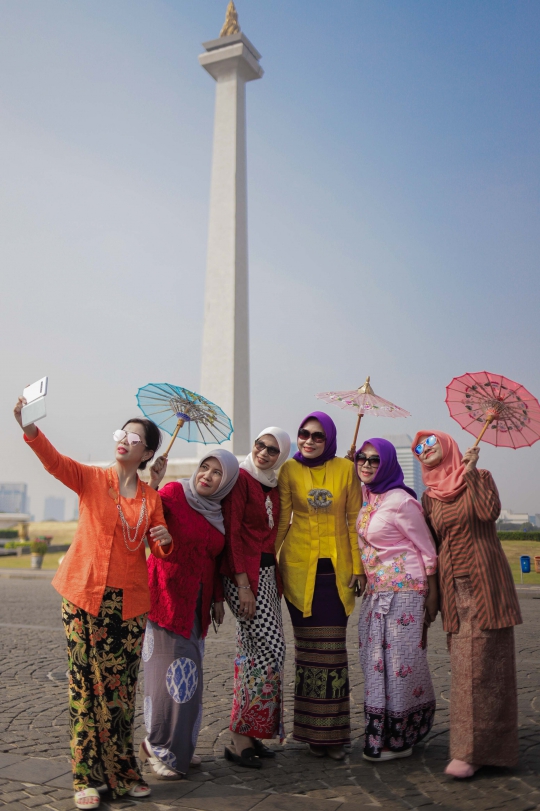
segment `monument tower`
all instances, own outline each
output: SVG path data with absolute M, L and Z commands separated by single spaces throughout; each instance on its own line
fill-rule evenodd
M 261 78 L 264 73 L 259 63 L 261 56 L 240 29 L 234 1 L 230 0 L 227 10 L 225 23 L 218 38 L 202 44 L 206 51 L 199 56 L 199 62 L 216 81 L 216 88 L 205 299 L 201 379 L 200 391 L 206 397 L 220 406 L 232 420 L 234 429 L 231 441 L 222 445 L 238 455 L 247 454 L 251 448 L 250 425 L 248 295 L 247 184 L 246 145 L 246 112 L 245 89 L 246 82 Z

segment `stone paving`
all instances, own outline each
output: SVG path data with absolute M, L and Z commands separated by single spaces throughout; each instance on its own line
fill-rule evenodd
M 223 746 L 230 740 L 227 731 L 231 692 L 234 628 L 230 615 L 216 637 L 210 630 L 205 661 L 205 713 L 197 751 L 204 758 L 201 768 L 191 770 L 186 781 L 164 782 L 147 775 L 154 791 L 149 801 L 113 801 L 105 794 L 101 808 L 121 809 L 141 805 L 141 811 L 166 811 L 170 808 L 197 811 L 348 811 L 364 808 L 392 810 L 429 807 L 444 809 L 511 809 L 517 811 L 540 808 L 540 590 L 524 589 L 519 592 L 525 623 L 517 629 L 520 730 L 520 766 L 515 770 L 483 769 L 470 781 L 459 782 L 443 775 L 448 750 L 449 660 L 440 622 L 430 631 L 429 654 L 438 702 L 436 722 L 430 737 L 416 748 L 410 759 L 373 765 L 362 760 L 362 676 L 357 660 L 356 626 L 358 606 L 349 626 L 353 743 L 345 762 L 311 758 L 304 746 L 287 739 L 283 747 L 273 743 L 279 755 L 258 771 L 231 765 L 223 759 Z M 2 577 L 0 571 L 0 804 L 13 811 L 41 808 L 45 811 L 69 811 L 74 807 L 67 751 L 68 739 L 65 672 L 66 656 L 60 617 L 60 599 L 50 585 L 50 575 Z M 293 645 L 290 625 L 285 615 L 289 653 L 287 659 L 285 724 L 291 730 Z M 139 704 L 136 728 L 136 745 L 144 735 L 141 708 Z

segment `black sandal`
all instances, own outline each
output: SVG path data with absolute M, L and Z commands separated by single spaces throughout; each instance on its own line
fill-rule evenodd
M 262 768 L 262 764 L 253 747 L 249 747 L 243 750 L 240 756 L 238 755 L 227 747 L 225 747 L 224 752 L 225 759 L 233 762 L 245 767 L 257 769 Z
M 258 757 L 263 758 L 276 758 L 276 752 L 265 745 L 259 740 L 255 738 L 251 738 L 253 743 L 253 747 Z

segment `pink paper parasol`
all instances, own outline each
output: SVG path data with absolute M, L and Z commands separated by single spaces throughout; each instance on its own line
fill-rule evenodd
M 375 394 L 370 384 L 370 377 L 368 376 L 363 386 L 351 391 L 340 391 L 319 393 L 316 397 L 328 403 L 332 403 L 343 409 L 354 410 L 358 415 L 353 441 L 350 451 L 353 456 L 356 449 L 356 443 L 361 419 L 365 414 L 395 418 L 412 416 L 408 411 Z
M 483 371 L 476 373 L 467 373 L 454 379 L 447 387 L 446 401 L 451 415 L 462 427 L 477 438 L 474 447 L 483 439 L 493 445 L 514 448 L 530 446 L 540 439 L 540 402 L 521 385 L 503 376 Z

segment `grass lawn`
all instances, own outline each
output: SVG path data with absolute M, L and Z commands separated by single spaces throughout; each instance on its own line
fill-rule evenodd
M 531 559 L 531 573 L 522 575 L 524 584 L 531 584 L 540 585 L 540 574 L 535 573 L 534 556 L 540 556 L 540 542 L 528 541 L 524 540 L 522 541 L 502 541 L 502 545 L 510 564 L 514 578 L 516 583 L 521 583 L 520 555 L 528 555 Z
M 71 543 L 78 525 L 78 521 L 68 521 L 64 522 L 54 521 L 48 521 L 44 522 L 33 522 L 29 524 L 29 536 L 31 541 L 39 536 L 52 536 L 53 540 L 50 542 L 54 545 L 63 545 Z
M 524 583 L 540 585 L 540 574 L 534 573 L 534 555 L 540 556 L 540 542 L 522 540 L 524 541 L 503 541 L 502 545 L 510 563 L 515 582 L 521 583 L 520 568 L 520 555 L 527 555 L 531 556 L 531 573 L 523 577 Z M 65 522 L 47 521 L 49 522 L 34 522 L 29 525 L 29 535 L 32 540 L 41 535 L 53 535 L 52 543 L 60 545 L 72 542 L 77 526 L 77 521 Z M 18 556 L 0 557 L 0 568 L 30 569 L 30 555 Z M 42 569 L 57 570 L 59 559 L 65 552 L 45 554 Z
M 31 569 L 31 558 L 30 554 L 19 556 L 0 557 L 0 569 Z M 55 570 L 58 568 L 58 562 L 61 557 L 67 553 L 64 552 L 54 552 L 45 555 L 43 560 L 42 569 Z

